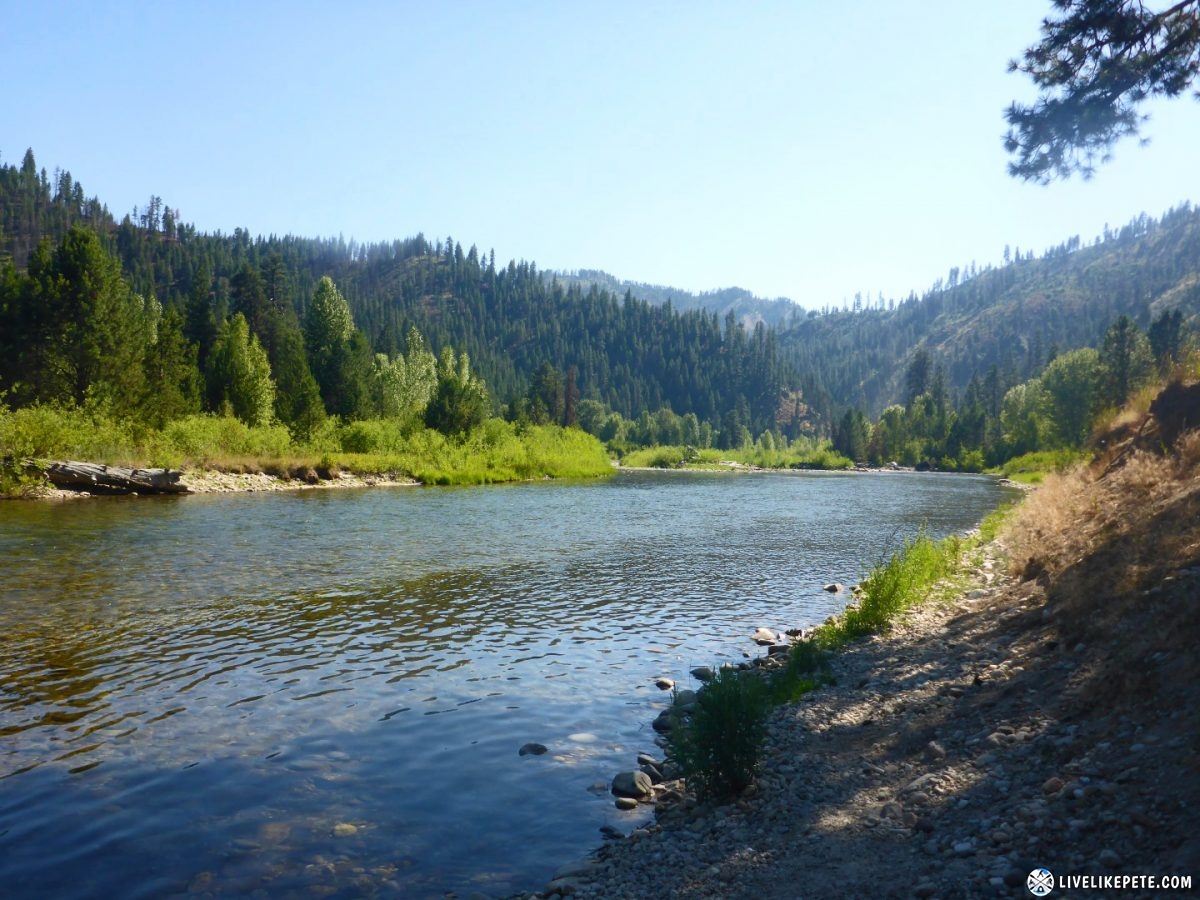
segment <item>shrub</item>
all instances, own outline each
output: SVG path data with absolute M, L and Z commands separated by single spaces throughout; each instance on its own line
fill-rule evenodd
M 961 549 L 961 539 L 952 536 L 936 543 L 922 530 L 916 537 L 875 567 L 861 583 L 861 601 L 847 609 L 837 624 L 822 632 L 821 639 L 825 646 L 834 646 L 847 640 L 885 630 L 897 615 L 923 598 L 926 591 L 941 578 L 950 573 Z
M 784 667 L 774 672 L 771 679 L 772 700 L 777 703 L 784 703 L 796 700 L 805 694 L 823 684 L 830 683 L 828 654 L 816 640 L 801 640 L 792 644 L 787 656 Z
M 734 669 L 722 668 L 714 679 L 698 691 L 690 721 L 679 721 L 668 735 L 668 750 L 689 784 L 699 796 L 720 799 L 736 796 L 750 784 L 758 767 L 761 750 L 766 737 L 766 721 L 772 703 L 767 683 L 755 673 L 743 673 Z

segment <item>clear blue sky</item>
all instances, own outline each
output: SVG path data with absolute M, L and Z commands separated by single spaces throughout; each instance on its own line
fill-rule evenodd
M 1039 251 L 1077 234 L 1086 240 L 1143 212 L 1156 216 L 1185 200 L 1200 201 L 1200 105 L 1188 98 L 1153 107 L 1147 148 L 1126 140 L 1093 180 L 1028 186 L 1006 176 L 1002 111 L 1011 100 L 1032 98 L 1032 87 L 1005 64 L 1036 39 L 1050 0 L 856 0 L 852 2 L 520 2 L 84 2 L 0 1 L 0 160 L 15 165 L 31 146 L 41 167 L 66 169 L 120 216 L 156 193 L 200 229 L 387 240 L 422 233 L 556 269 L 598 268 L 624 278 L 699 291 L 734 286 L 816 307 L 855 295 L 902 297 L 945 276 L 950 266 L 1000 262 L 1005 244 Z

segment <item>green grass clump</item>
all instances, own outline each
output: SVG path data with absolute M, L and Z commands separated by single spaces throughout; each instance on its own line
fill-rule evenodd
M 939 542 L 934 541 L 923 531 L 880 564 L 860 583 L 861 595 L 860 601 L 846 610 L 835 625 L 831 626 L 833 642 L 840 643 L 859 637 L 884 631 L 899 614 L 923 599 L 936 582 L 950 573 L 962 548 L 961 539 L 951 536 Z
M 4 469 L 0 494 L 15 495 L 27 492 L 31 477 L 24 473 L 25 460 L 74 459 L 105 464 L 270 473 L 286 477 L 315 468 L 319 473 L 342 468 L 362 475 L 408 476 L 427 484 L 470 485 L 548 478 L 591 478 L 611 475 L 612 467 L 602 443 L 579 429 L 554 426 L 517 426 L 500 419 L 490 419 L 466 435 L 450 437 L 406 420 L 362 420 L 343 424 L 330 417 L 303 441 L 296 440 L 283 425 L 250 426 L 229 415 L 192 415 L 167 423 L 160 430 L 139 422 L 115 419 L 98 406 L 34 405 L 13 411 L 0 401 L 0 461 L 11 460 Z
M 768 449 L 758 446 L 736 449 L 696 448 L 684 446 L 658 446 L 628 450 L 622 457 L 622 465 L 627 467 L 719 469 L 727 467 L 730 462 L 765 469 L 781 470 L 787 469 L 842 470 L 854 468 L 853 462 L 832 449 L 828 442 L 797 440 L 787 449 Z
M 802 640 L 794 643 L 789 650 L 783 668 L 775 670 L 771 677 L 772 697 L 775 703 L 783 703 L 792 702 L 820 686 L 831 682 L 829 671 L 829 653 L 814 640 Z
M 1038 451 L 1024 454 L 1007 461 L 997 470 L 991 470 L 993 474 L 999 474 L 1010 480 L 1030 484 L 1039 484 L 1048 473 L 1063 472 L 1087 458 L 1087 454 L 1083 450 L 1073 449 L 1060 449 L 1049 451 Z
M 682 771 L 688 783 L 702 798 L 725 799 L 735 796 L 749 786 L 758 768 L 761 750 L 766 738 L 766 721 L 772 705 L 770 689 L 766 681 L 755 673 L 744 673 L 735 669 L 721 668 L 713 680 L 699 689 L 689 722 L 679 722 L 668 734 L 668 753 Z

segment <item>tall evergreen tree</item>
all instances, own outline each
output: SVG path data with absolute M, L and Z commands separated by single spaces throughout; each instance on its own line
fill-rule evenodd
M 1130 317 L 1122 315 L 1107 329 L 1099 358 L 1103 370 L 1102 397 L 1104 405 L 1120 407 L 1126 403 L 1134 391 L 1143 385 L 1152 375 L 1154 366 L 1150 343 Z
M 485 385 L 471 371 L 469 359 L 466 353 L 456 356 L 452 348 L 443 348 L 438 362 L 436 391 L 427 408 L 425 419 L 427 426 L 449 435 L 463 434 L 484 421 L 489 413 L 491 404 Z

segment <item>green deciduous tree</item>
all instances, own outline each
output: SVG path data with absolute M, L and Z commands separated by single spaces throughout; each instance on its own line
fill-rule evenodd
M 217 398 L 217 407 L 228 410 L 239 419 L 252 426 L 268 425 L 272 420 L 275 395 L 268 358 L 256 335 L 251 334 L 245 318 L 241 313 L 235 313 L 221 330 L 210 356 L 207 377 L 210 397 Z
M 1091 348 L 1083 348 L 1059 356 L 1052 361 L 1040 378 L 1049 402 L 1049 419 L 1058 444 L 1067 447 L 1080 447 L 1086 438 L 1099 401 L 1103 373 L 1098 352 Z
M 379 411 L 370 409 L 372 396 L 371 381 L 374 369 L 374 355 L 364 335 L 356 329 L 346 300 L 329 277 L 321 278 L 314 292 L 305 321 L 305 339 L 309 364 L 319 386 L 326 408 L 330 413 L 349 418 Z
M 437 359 L 427 347 L 421 334 L 413 326 L 406 337 L 406 352 L 390 360 L 385 353 L 375 355 L 374 378 L 376 398 L 380 413 L 384 417 L 412 421 L 421 420 L 438 384 Z
M 1000 415 L 1002 432 L 1008 455 L 1017 456 L 1034 451 L 1041 447 L 1049 430 L 1047 419 L 1049 400 L 1040 380 L 1036 378 L 1010 388 L 1003 397 Z

